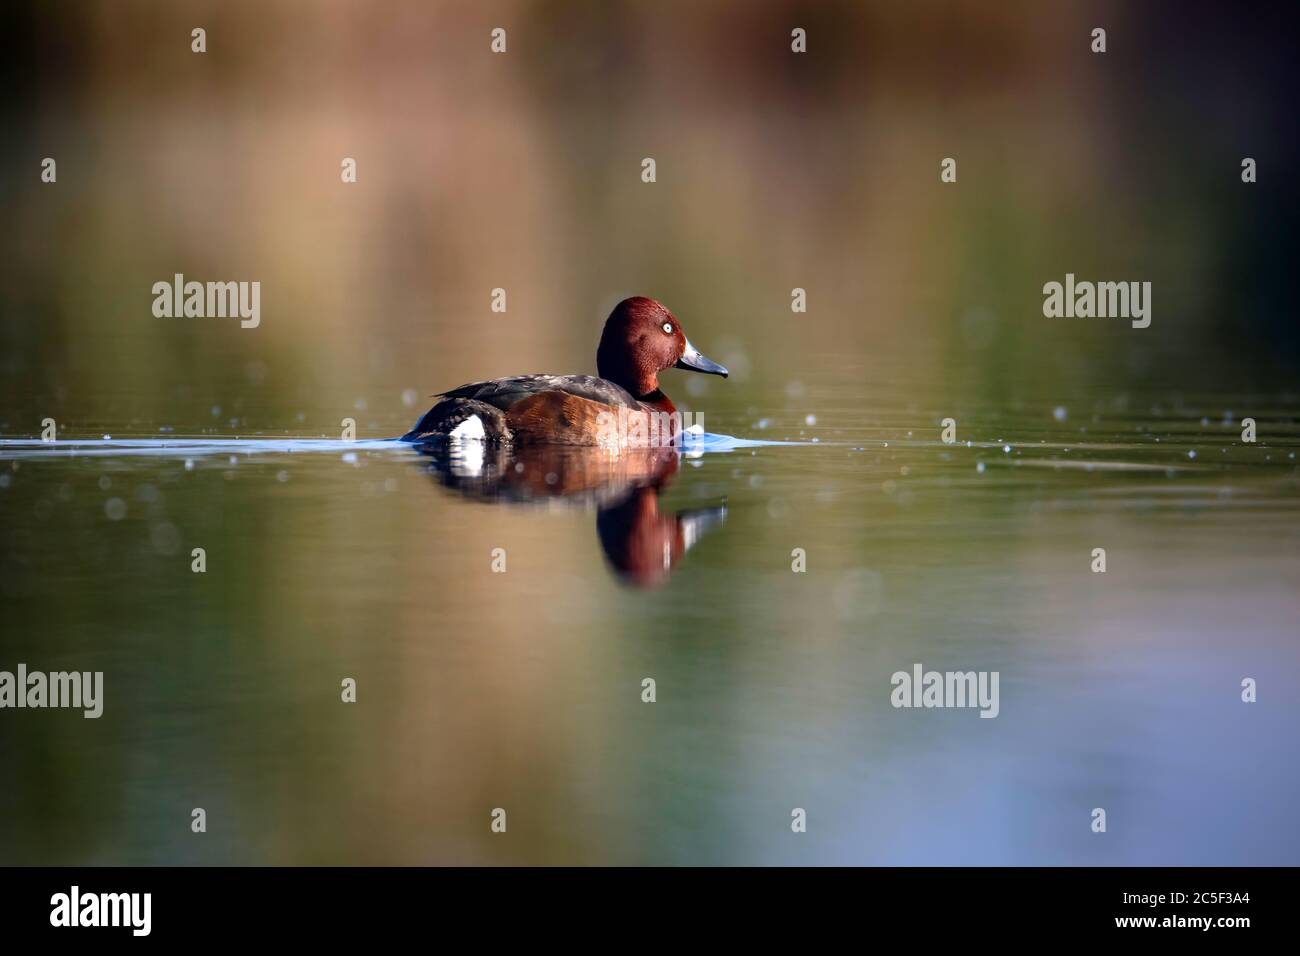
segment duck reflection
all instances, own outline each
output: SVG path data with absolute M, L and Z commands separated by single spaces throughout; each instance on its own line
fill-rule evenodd
M 670 447 L 612 451 L 589 447 L 543 445 L 512 448 L 475 442 L 462 445 L 432 444 L 414 446 L 429 462 L 428 471 L 436 481 L 468 498 L 499 503 L 562 502 L 567 507 L 597 509 L 596 530 L 607 560 L 620 581 L 638 588 L 655 588 L 666 582 L 675 566 L 703 535 L 726 521 L 726 500 L 716 506 L 670 512 L 660 511 L 659 496 L 679 470 L 681 452 Z

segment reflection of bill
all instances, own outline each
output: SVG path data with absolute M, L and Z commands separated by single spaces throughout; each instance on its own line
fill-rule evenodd
M 666 582 L 676 564 L 703 535 L 726 520 L 725 501 L 716 506 L 672 512 L 660 511 L 659 495 L 678 471 L 680 453 L 672 447 L 610 449 L 569 446 L 527 446 L 513 449 L 504 446 L 475 442 L 463 445 L 416 446 L 421 455 L 431 460 L 430 474 L 443 485 L 471 499 L 498 503 L 563 502 L 576 508 L 597 508 L 596 530 L 609 563 L 621 581 L 632 586 L 654 588 Z

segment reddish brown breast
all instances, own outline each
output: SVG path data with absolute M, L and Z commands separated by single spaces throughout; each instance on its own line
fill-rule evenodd
M 545 391 L 521 399 L 509 408 L 506 419 L 517 443 L 586 445 L 617 449 L 633 447 L 661 447 L 671 444 L 679 426 L 675 406 L 662 392 L 656 392 L 652 401 L 640 401 L 637 408 L 615 407 L 560 391 Z

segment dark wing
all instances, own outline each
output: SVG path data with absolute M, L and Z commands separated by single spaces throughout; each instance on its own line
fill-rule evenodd
M 639 407 L 636 400 L 628 391 L 612 382 L 595 376 L 585 375 L 570 375 L 566 376 L 538 374 L 499 379 L 483 382 L 467 384 L 440 394 L 447 398 L 465 398 L 483 402 L 506 411 L 517 402 L 542 392 L 559 391 L 603 404 L 631 408 Z

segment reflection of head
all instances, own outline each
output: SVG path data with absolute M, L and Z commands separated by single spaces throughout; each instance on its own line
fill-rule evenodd
M 666 582 L 674 566 L 704 532 L 725 521 L 726 506 L 670 513 L 659 513 L 657 488 L 637 489 L 622 503 L 601 509 L 597 517 L 597 531 L 609 562 L 625 582 L 641 588 L 655 588 Z

